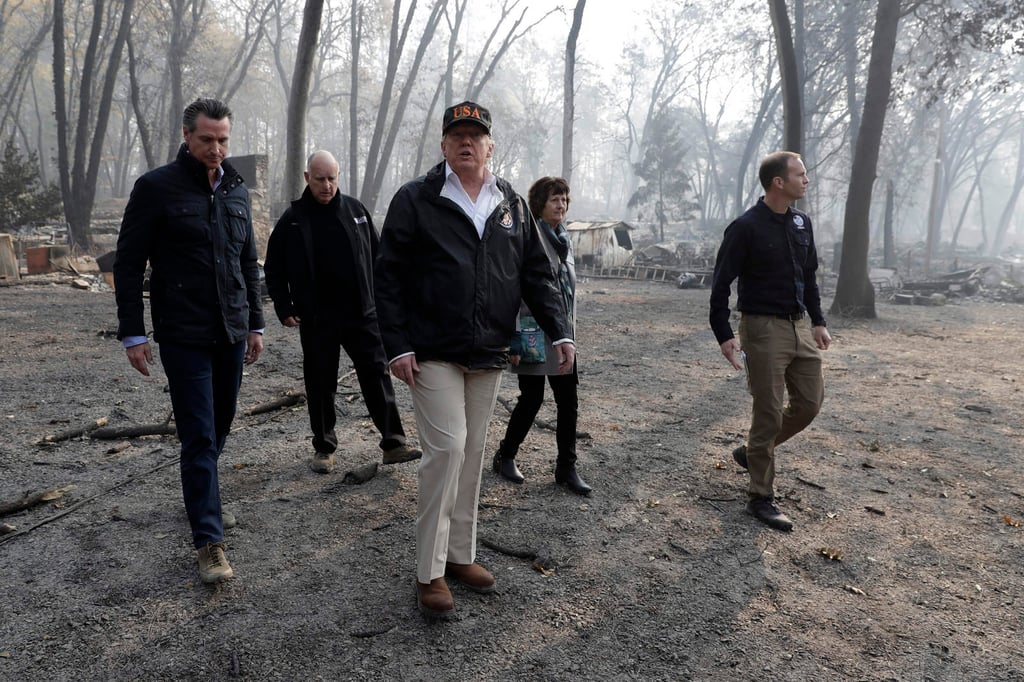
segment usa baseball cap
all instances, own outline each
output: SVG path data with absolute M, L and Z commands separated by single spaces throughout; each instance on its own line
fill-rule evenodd
M 466 122 L 475 123 L 483 127 L 488 134 L 490 134 L 492 122 L 489 110 L 479 104 L 469 101 L 465 101 L 447 108 L 444 113 L 442 133 L 446 133 L 453 125 Z

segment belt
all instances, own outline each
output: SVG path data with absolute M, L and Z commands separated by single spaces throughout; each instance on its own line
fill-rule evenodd
M 799 313 L 781 314 L 775 314 L 772 316 L 781 319 L 791 321 L 797 321 L 802 320 L 804 316 L 804 312 L 797 312 Z

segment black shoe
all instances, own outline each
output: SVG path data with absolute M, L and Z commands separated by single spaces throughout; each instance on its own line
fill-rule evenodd
M 740 445 L 732 451 L 732 455 L 735 462 L 741 467 L 745 469 L 748 469 L 747 454 L 747 450 L 746 445 Z
M 792 530 L 793 526 L 792 521 L 775 506 L 773 498 L 767 497 L 759 497 L 750 499 L 746 506 L 746 511 L 753 516 L 770 527 L 787 532 Z
M 555 476 L 556 483 L 564 486 L 577 495 L 586 496 L 590 494 L 592 489 L 579 475 L 574 466 L 563 469 L 556 469 Z
M 515 484 L 522 484 L 525 479 L 521 472 L 517 468 L 514 458 L 506 458 L 500 457 L 500 451 L 494 455 L 492 466 L 493 471 L 501 477 Z

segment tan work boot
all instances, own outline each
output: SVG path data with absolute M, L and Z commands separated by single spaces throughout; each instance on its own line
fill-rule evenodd
M 329 453 L 315 452 L 311 460 L 309 465 L 312 471 L 323 474 L 330 473 L 334 471 L 334 453 Z
M 405 444 L 403 444 L 383 452 L 382 463 L 385 465 L 396 464 L 416 460 L 422 458 L 422 451 Z
M 197 554 L 200 576 L 203 583 L 217 583 L 233 577 L 233 571 L 228 562 L 224 553 L 225 545 L 222 541 L 217 543 L 210 543 L 203 547 L 198 548 Z

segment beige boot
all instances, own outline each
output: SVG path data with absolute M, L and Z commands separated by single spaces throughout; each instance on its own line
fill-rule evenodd
M 217 543 L 210 543 L 203 547 L 197 549 L 197 555 L 201 580 L 205 583 L 217 583 L 233 577 L 233 571 L 228 562 L 224 553 L 225 545 L 222 541 Z
M 325 453 L 315 452 L 309 464 L 311 470 L 317 473 L 325 474 L 333 472 L 335 464 L 333 453 Z

